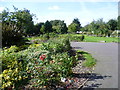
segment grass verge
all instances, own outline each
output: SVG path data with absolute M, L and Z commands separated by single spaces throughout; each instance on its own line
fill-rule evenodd
M 92 56 L 90 53 L 84 51 L 78 50 L 76 51 L 83 56 L 85 60 L 86 61 L 83 61 L 82 65 L 86 67 L 92 67 L 96 65 L 96 61 Z

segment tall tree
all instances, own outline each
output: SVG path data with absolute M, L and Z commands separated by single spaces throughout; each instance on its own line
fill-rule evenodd
M 18 41 L 22 38 L 23 34 L 32 34 L 33 26 L 33 22 L 32 20 L 33 16 L 34 15 L 30 14 L 30 11 L 26 9 L 22 10 L 18 10 L 18 8 L 14 7 L 14 10 L 15 11 L 11 12 L 7 9 L 2 12 L 2 35 L 3 39 L 2 37 L 3 43 L 5 45 L 9 45 L 13 44 L 13 43 Z
M 66 23 L 63 22 L 65 21 L 57 20 L 53 20 L 51 21 L 50 21 L 52 25 L 53 31 L 57 33 L 67 33 L 67 28 Z
M 44 26 L 43 24 L 40 30 L 44 35 L 44 33 L 48 33 L 52 32 L 52 24 L 47 20 L 44 24 Z
M 113 31 L 117 29 L 117 20 L 111 19 L 106 23 L 110 26 L 110 30 L 112 30 Z
M 38 24 L 34 25 L 34 31 L 35 35 L 38 35 L 42 33 L 43 32 L 40 32 L 41 27 L 43 27 L 41 26 L 45 24 L 41 22 L 42 23 L 36 23 Z
M 73 33 L 74 32 L 75 34 L 78 30 L 77 31 L 78 25 L 75 23 L 71 23 L 68 27 L 68 32 Z
M 78 24 L 77 25 L 77 31 L 80 31 L 81 26 L 80 22 L 78 18 L 75 18 L 72 23 Z
M 75 18 L 72 22 L 68 27 L 68 32 L 73 32 L 80 31 L 81 26 L 80 22 L 78 18 Z

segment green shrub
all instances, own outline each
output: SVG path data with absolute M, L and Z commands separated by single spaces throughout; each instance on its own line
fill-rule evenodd
M 51 33 L 49 33 L 49 37 L 51 38 L 55 38 L 58 37 L 58 34 L 57 34 L 53 32 Z
M 70 49 L 70 44 L 69 39 L 62 39 L 56 40 L 56 39 L 51 42 L 40 44 L 33 44 L 28 47 L 28 48 L 21 51 L 20 51 L 18 47 L 14 46 L 11 46 L 11 48 L 5 49 L 2 52 L 2 54 L 0 54 L 0 57 L 3 61 L 2 68 L 3 66 L 3 71 L 0 75 L 3 79 L 2 89 L 3 88 L 14 87 L 15 89 L 21 85 L 26 79 L 29 79 L 29 83 L 30 87 L 34 87 L 41 88 L 45 86 L 49 86 L 52 83 L 57 81 L 58 82 L 60 81 L 61 77 L 66 77 L 70 75 L 71 75 L 72 71 L 71 68 L 75 63 L 77 60 L 76 56 L 69 57 L 69 52 L 68 52 L 71 48 Z
M 2 83 L 2 88 L 13 87 L 14 86 L 15 87 L 21 83 L 18 84 L 18 82 L 23 80 L 27 78 L 28 77 L 26 72 L 27 60 L 25 60 L 26 56 L 22 55 L 22 53 L 14 53 L 16 52 L 9 53 L 5 52 L 4 54 L 3 52 L 0 58 L 2 58 L 2 69 L 3 71 L 1 75 L 2 77 L 2 81 L 3 85 Z
M 63 39 L 61 38 L 67 38 L 71 41 L 76 41 L 77 42 L 85 40 L 84 39 L 84 35 L 80 36 L 81 35 L 71 34 L 67 34 L 63 35 L 59 35 L 59 38 Z

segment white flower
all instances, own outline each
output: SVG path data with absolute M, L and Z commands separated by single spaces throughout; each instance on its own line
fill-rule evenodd
M 66 80 L 66 78 L 61 77 L 61 82 L 65 82 Z

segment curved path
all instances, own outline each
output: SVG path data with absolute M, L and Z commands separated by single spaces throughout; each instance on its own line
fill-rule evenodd
M 97 60 L 97 64 L 96 64 L 93 76 L 90 81 L 88 81 L 84 87 L 85 88 L 118 88 L 118 44 L 116 43 L 102 43 L 86 42 L 71 42 L 71 46 L 76 49 L 78 49 L 86 51 L 92 54 L 93 57 Z

